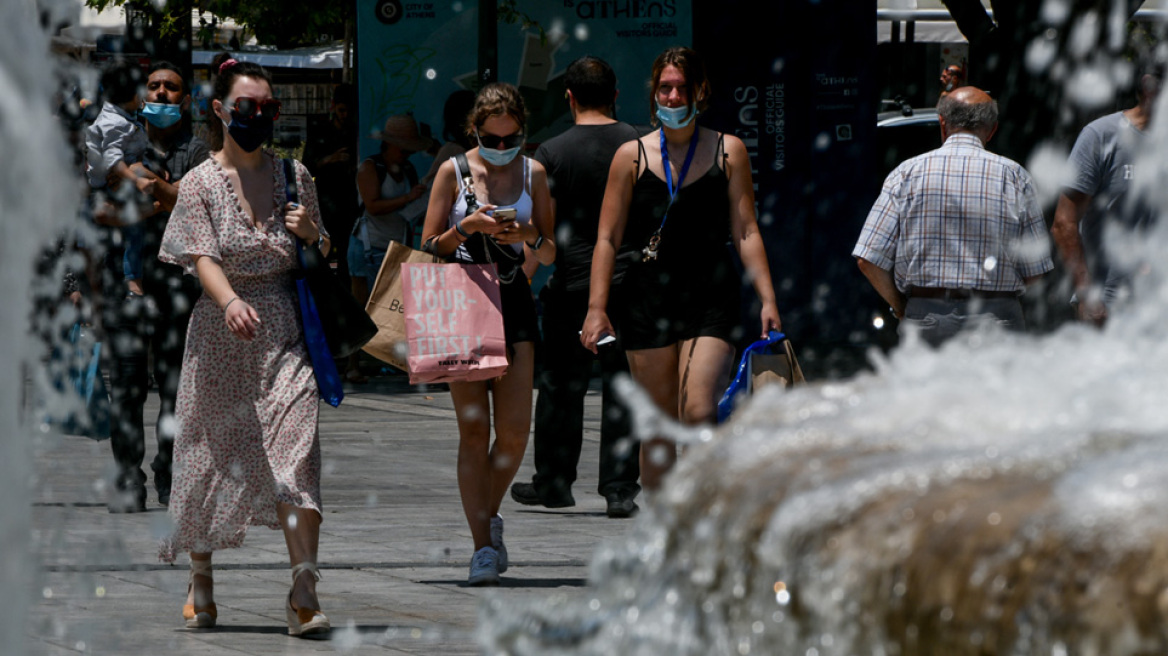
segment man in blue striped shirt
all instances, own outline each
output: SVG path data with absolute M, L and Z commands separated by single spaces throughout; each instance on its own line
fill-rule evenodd
M 924 340 L 935 347 L 971 323 L 996 322 L 1011 330 L 1025 330 L 1024 318 L 1018 297 L 1026 286 L 1053 268 L 1047 231 L 1030 174 L 1018 163 L 986 151 L 985 145 L 997 130 L 998 107 L 990 95 L 973 87 L 959 87 L 938 102 L 943 147 L 904 162 L 889 175 L 865 223 L 853 253 L 862 272 L 906 326 L 915 326 Z

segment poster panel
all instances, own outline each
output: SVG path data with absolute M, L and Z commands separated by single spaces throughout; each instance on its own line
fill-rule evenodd
M 516 6 L 538 25 L 525 29 L 521 25 L 498 22 L 499 80 L 518 85 L 523 93 L 529 114 L 529 148 L 571 126 L 562 78 L 565 67 L 575 59 L 588 54 L 603 58 L 615 68 L 621 93 L 617 105 L 618 118 L 636 124 L 648 124 L 649 112 L 647 84 L 652 61 L 661 50 L 672 45 L 691 45 L 693 28 L 691 0 L 526 0 Z M 363 157 L 376 152 L 377 142 L 368 136 L 380 129 L 388 115 L 411 112 L 440 139 L 443 132 L 442 111 L 446 99 L 454 90 L 476 88 L 478 5 L 474 0 L 448 1 L 358 0 L 357 48 Z M 422 171 L 430 164 L 419 154 L 415 162 Z

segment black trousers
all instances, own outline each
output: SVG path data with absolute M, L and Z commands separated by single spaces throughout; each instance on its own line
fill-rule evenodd
M 190 314 L 201 291 L 193 280 L 170 277 L 172 284 L 161 287 L 147 283 L 146 296 L 131 296 L 126 292 L 124 283 L 108 285 L 103 315 L 108 357 L 107 370 L 110 376 L 111 420 L 111 446 L 117 469 L 116 486 L 120 491 L 145 484 L 146 476 L 142 469 L 145 451 L 144 407 L 149 393 L 151 367 L 162 404 L 156 422 L 157 454 L 151 464 L 156 488 L 169 490 L 176 428 L 175 406 Z
M 546 286 L 540 294 L 543 310 L 543 366 L 538 382 L 539 392 L 535 410 L 534 449 L 535 474 L 532 482 L 540 496 L 547 497 L 565 496 L 577 478 L 577 466 L 582 449 L 584 398 L 588 390 L 594 360 L 599 357 L 602 374 L 602 408 L 598 491 L 601 495 L 616 494 L 629 498 L 639 492 L 639 445 L 632 439 L 629 411 L 616 400 L 611 385 L 614 376 L 628 372 L 628 361 L 619 343 L 601 346 L 597 357 L 580 345 L 579 333 L 587 312 L 588 292 L 556 290 Z

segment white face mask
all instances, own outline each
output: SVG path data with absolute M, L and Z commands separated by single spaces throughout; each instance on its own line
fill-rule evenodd
M 498 150 L 480 146 L 479 152 L 483 159 L 495 166 L 503 166 L 511 162 L 518 154 L 522 147 L 520 146 L 505 150 Z
M 680 129 L 689 125 L 696 117 L 698 113 L 695 107 L 688 105 L 675 108 L 670 108 L 657 104 L 656 117 L 667 127 L 671 129 Z
M 484 160 L 495 166 L 503 166 L 509 163 L 516 157 L 523 147 L 522 139 L 515 147 L 501 150 L 487 147 L 482 144 L 482 141 L 476 130 L 476 139 L 479 144 L 479 151 Z

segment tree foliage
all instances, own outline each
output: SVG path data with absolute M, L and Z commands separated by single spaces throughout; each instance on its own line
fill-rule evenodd
M 99 11 L 112 7 L 126 6 L 160 13 L 159 29 L 163 37 L 179 32 L 189 26 L 191 12 L 195 10 L 200 18 L 200 27 L 195 37 L 197 41 L 208 41 L 218 25 L 218 19 L 230 19 L 255 36 L 259 43 L 284 48 L 316 44 L 324 39 L 335 40 L 344 36 L 344 21 L 350 3 L 318 0 L 170 0 L 159 10 L 151 0 L 84 0 L 87 6 Z

